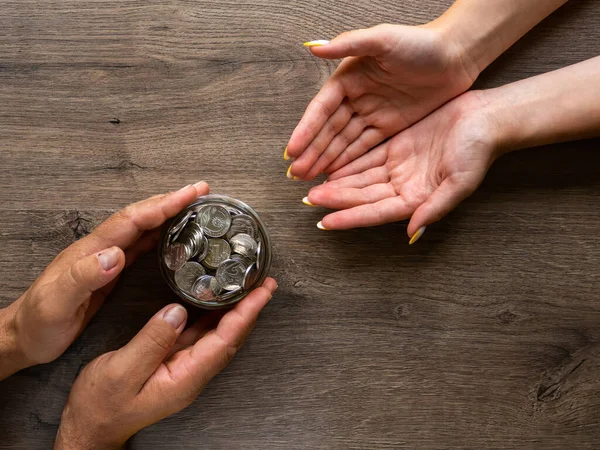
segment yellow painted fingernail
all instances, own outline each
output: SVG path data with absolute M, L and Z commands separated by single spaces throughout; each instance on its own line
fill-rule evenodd
M 288 179 L 292 179 L 293 177 L 293 175 L 291 173 L 291 169 L 292 165 L 291 164 L 288 168 L 287 173 L 286 171 L 286 176 Z
M 288 151 L 287 146 L 284 151 L 284 155 L 283 156 L 284 160 L 288 161 L 289 159 L 290 161 L 290 157 L 288 155 Z
M 314 40 L 312 41 L 305 42 L 302 44 L 306 47 L 317 47 L 326 45 L 330 43 L 330 41 L 328 40 Z
M 322 221 L 320 221 L 317 223 L 317 227 L 322 230 L 328 230 L 328 228 L 324 227 Z
M 316 206 L 310 202 L 307 196 L 303 198 L 302 201 L 305 205 L 310 206 Z
M 411 245 L 417 242 L 421 237 L 424 233 L 426 229 L 426 226 L 422 226 L 422 227 L 417 230 L 417 231 L 412 237 L 409 242 L 409 245 Z

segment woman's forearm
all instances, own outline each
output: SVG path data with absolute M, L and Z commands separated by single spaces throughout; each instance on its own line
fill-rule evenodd
M 477 75 L 532 28 L 555 10 L 564 4 L 568 0 L 458 0 L 440 17 L 431 24 L 440 27 L 449 38 L 457 43 L 466 57 L 467 68 L 472 74 Z
M 600 56 L 592 59 L 558 70 L 517 82 L 501 87 L 481 92 L 487 104 L 485 111 L 480 112 L 492 118 L 498 131 L 498 147 L 501 152 L 565 141 L 600 136 Z

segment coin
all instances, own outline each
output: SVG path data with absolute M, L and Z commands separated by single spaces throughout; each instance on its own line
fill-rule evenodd
M 239 215 L 243 213 L 239 210 L 239 209 L 229 205 L 222 205 L 232 216 Z
M 196 280 L 202 276 L 206 275 L 206 272 L 204 268 L 201 264 L 191 261 L 193 262 L 188 262 L 183 265 L 182 268 L 175 272 L 174 276 L 175 282 L 179 288 L 186 292 L 191 293 L 192 288 Z
M 206 267 L 214 269 L 218 268 L 220 264 L 224 261 L 228 259 L 231 253 L 231 249 L 229 244 L 226 240 L 222 239 L 208 239 L 208 248 L 209 248 L 207 256 L 203 259 L 203 263 Z
M 248 267 L 254 262 L 252 259 L 245 256 L 233 253 L 232 254 L 229 259 L 237 260 L 242 262 L 246 267 Z
M 257 245 L 256 258 L 256 266 L 258 271 L 260 271 L 262 268 L 262 241 L 259 241 Z
M 206 236 L 205 235 L 202 239 L 201 247 L 197 255 L 196 256 L 197 261 L 202 262 L 206 257 L 209 251 L 209 245 L 208 240 Z
M 183 217 L 172 226 L 169 232 L 169 236 L 173 237 L 172 238 L 172 242 L 175 242 L 179 236 L 181 232 L 186 225 L 193 214 L 193 211 L 188 211 Z
M 216 295 L 211 286 L 214 286 L 215 278 L 209 275 L 204 275 L 197 279 L 193 285 L 191 292 L 194 297 L 199 300 L 206 301 L 214 300 Z
M 253 286 L 257 280 L 259 273 L 257 269 L 257 264 L 253 263 L 246 269 L 243 280 L 242 286 L 244 290 L 250 290 Z
M 203 229 L 206 234 L 211 237 L 220 237 L 226 234 L 231 224 L 231 217 L 228 211 L 223 207 L 215 205 L 209 205 L 199 211 L 197 216 L 196 221 Z
M 225 238 L 230 239 L 234 236 L 241 233 L 246 234 L 255 239 L 258 231 L 257 226 L 253 218 L 247 215 L 243 214 L 239 214 L 232 217 L 231 225 L 228 231 Z
M 215 276 L 220 285 L 226 290 L 231 291 L 239 288 L 242 286 L 246 269 L 245 265 L 240 261 L 228 259 L 219 265 Z
M 167 267 L 172 270 L 176 271 L 180 269 L 184 265 L 191 255 L 191 251 L 190 247 L 184 244 L 180 243 L 176 243 L 168 247 L 164 255 L 164 261 Z
M 192 256 L 195 256 L 202 250 L 204 242 L 204 232 L 202 228 L 195 222 L 191 222 L 186 226 L 186 230 L 189 229 L 190 235 L 190 239 L 193 245 L 193 252 Z
M 255 257 L 258 245 L 256 241 L 248 234 L 241 233 L 232 237 L 229 241 L 233 252 L 252 259 Z

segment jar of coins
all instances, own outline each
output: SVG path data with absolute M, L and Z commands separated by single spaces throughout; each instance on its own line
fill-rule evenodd
M 162 273 L 171 289 L 184 300 L 196 306 L 206 309 L 220 309 L 230 307 L 241 300 L 252 290 L 261 285 L 267 276 L 272 261 L 272 249 L 269 235 L 264 223 L 256 212 L 243 202 L 226 196 L 216 195 L 207 195 L 199 198 L 170 222 L 163 233 L 159 245 L 159 262 Z

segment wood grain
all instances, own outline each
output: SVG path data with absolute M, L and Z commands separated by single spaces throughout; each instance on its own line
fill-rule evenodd
M 384 22 L 418 24 L 434 18 L 449 6 L 450 0 L 280 2 L 275 0 L 162 1 L 4 0 L 0 6 L 0 246 L 0 306 L 16 300 L 57 253 L 123 205 L 203 178 L 218 192 L 243 199 L 258 209 L 272 232 L 276 256 L 273 272 L 281 287 L 240 354 L 191 407 L 137 434 L 128 445 L 132 449 L 176 449 L 597 448 L 600 437 L 600 251 L 599 247 L 600 191 L 598 140 L 553 146 L 511 154 L 495 164 L 481 189 L 445 220 L 429 229 L 419 245 L 407 247 L 404 224 L 327 234 L 314 227 L 324 212 L 301 205 L 308 186 L 286 180 L 282 149 L 304 108 L 336 64 L 313 59 L 299 44 L 304 40 L 328 38 L 341 31 Z M 175 299 L 158 275 L 154 253 L 132 267 L 82 337 L 57 362 L 26 370 L 0 383 L 0 449 L 50 449 L 68 391 L 79 370 L 95 356 L 125 344 L 157 309 Z M 548 71 L 595 56 L 600 52 L 600 2 L 572 1 L 520 41 L 484 73 L 476 85 L 484 89 Z

